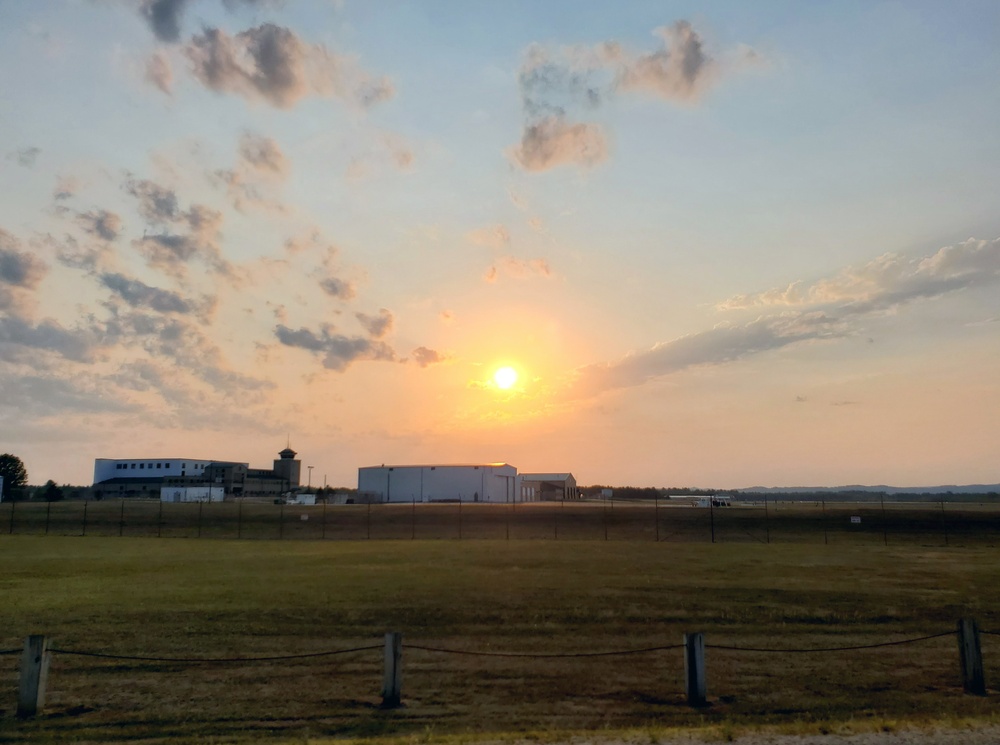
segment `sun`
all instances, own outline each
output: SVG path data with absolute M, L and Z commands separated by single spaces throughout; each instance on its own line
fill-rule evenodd
M 516 383 L 518 379 L 518 374 L 516 370 L 509 366 L 498 368 L 493 376 L 493 380 L 497 387 L 504 390 L 512 388 Z

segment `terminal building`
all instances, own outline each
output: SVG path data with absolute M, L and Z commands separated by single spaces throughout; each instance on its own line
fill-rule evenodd
M 96 459 L 93 486 L 95 498 L 147 498 L 168 501 L 217 501 L 225 499 L 256 498 L 276 498 L 300 486 L 301 462 L 290 447 L 286 447 L 274 461 L 272 469 L 252 469 L 248 463 L 189 458 Z

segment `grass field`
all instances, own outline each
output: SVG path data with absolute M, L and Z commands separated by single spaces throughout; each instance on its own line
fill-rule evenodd
M 996 700 L 962 694 L 955 637 L 866 651 L 802 654 L 707 650 L 710 707 L 695 711 L 684 704 L 682 652 L 673 650 L 633 656 L 572 659 L 482 658 L 405 649 L 407 644 L 466 650 L 542 653 L 618 650 L 680 643 L 684 632 L 703 631 L 709 645 L 797 648 L 862 645 L 951 631 L 959 617 L 974 616 L 985 630 L 1000 630 L 1000 567 L 997 550 L 986 546 L 946 547 L 620 541 L 262 541 L 0 536 L 2 604 L 0 608 L 0 649 L 19 648 L 28 633 L 46 633 L 58 649 L 166 657 L 217 657 L 295 654 L 380 644 L 387 629 L 404 632 L 404 708 L 380 710 L 381 651 L 286 662 L 211 665 L 105 660 L 56 654 L 51 665 L 46 712 L 35 721 L 15 721 L 17 656 L 0 657 L 0 740 L 7 742 L 200 742 L 402 735 L 425 741 L 452 733 L 526 733 L 545 738 L 566 730 L 639 728 L 654 733 L 664 727 L 787 725 L 822 728 L 849 721 L 995 720 Z M 982 637 L 988 683 L 1000 675 L 1000 637 Z

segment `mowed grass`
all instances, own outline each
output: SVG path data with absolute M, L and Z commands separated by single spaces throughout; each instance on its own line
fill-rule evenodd
M 423 738 L 466 733 L 555 733 L 576 730 L 846 722 L 870 719 L 913 722 L 995 717 L 995 700 L 962 694 L 955 636 L 873 650 L 810 654 L 707 650 L 709 707 L 695 711 L 684 704 L 682 655 L 679 649 L 632 656 L 544 659 L 449 655 L 406 648 L 407 644 L 463 650 L 546 654 L 617 650 L 681 643 L 683 632 L 703 631 L 708 645 L 798 649 L 871 644 L 951 631 L 959 617 L 975 617 L 986 630 L 1000 630 L 1000 565 L 996 548 L 721 544 L 608 541 L 262 541 L 0 536 L 0 649 L 19 648 L 28 633 L 45 633 L 59 649 L 160 657 L 227 657 L 289 655 L 381 644 L 385 630 L 404 632 L 404 708 L 380 710 L 381 650 L 283 662 L 219 664 L 119 661 L 54 654 L 45 713 L 34 721 L 15 721 L 17 655 L 0 658 L 0 740 L 7 742 L 222 742 L 292 738 L 402 735 Z M 1000 637 L 983 636 L 988 683 L 1000 675 Z

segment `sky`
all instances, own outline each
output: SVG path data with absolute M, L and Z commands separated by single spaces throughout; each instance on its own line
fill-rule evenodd
M 363 0 L 0 0 L 0 450 L 21 456 L 32 482 L 91 483 L 94 458 L 182 457 L 240 461 L 265 468 L 288 443 L 311 470 L 311 485 L 356 486 L 357 467 L 382 464 L 509 462 L 524 472 L 573 472 L 580 484 L 715 487 L 869 484 L 918 485 L 1000 482 L 1000 5 L 995 2 L 763 2 Z M 515 369 L 517 381 L 505 389 L 493 376 L 501 366 Z

